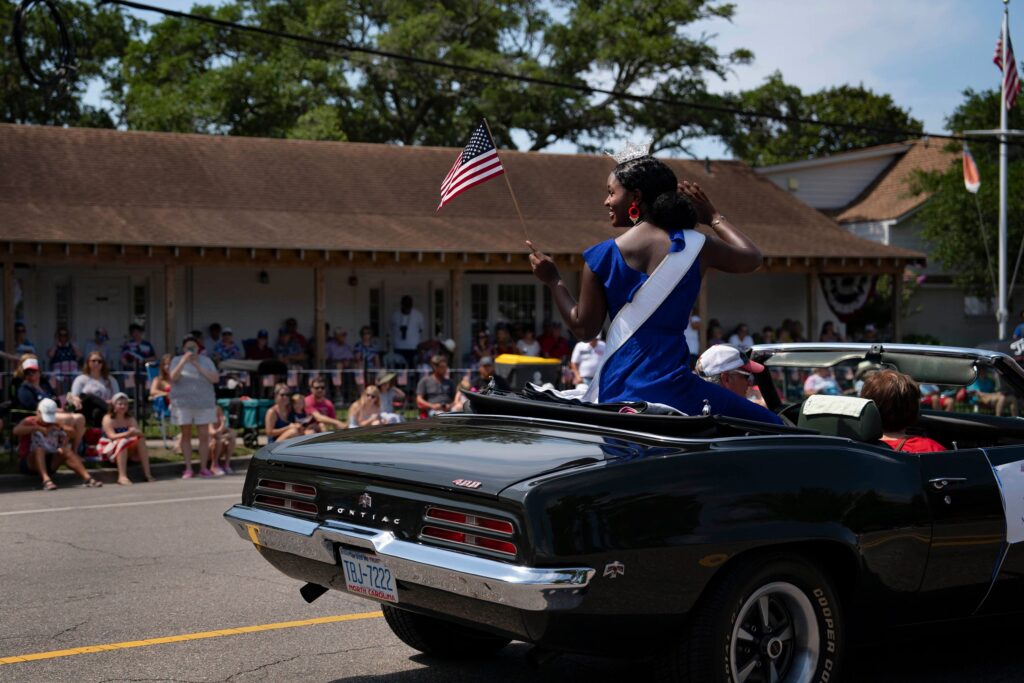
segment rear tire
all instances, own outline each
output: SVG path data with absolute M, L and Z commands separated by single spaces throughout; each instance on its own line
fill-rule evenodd
M 743 560 L 712 586 L 692 613 L 685 637 L 672 652 L 657 663 L 657 680 L 687 683 L 759 683 L 773 680 L 804 683 L 836 681 L 841 675 L 839 671 L 844 652 L 844 615 L 832 583 L 817 566 L 797 555 L 770 555 Z
M 407 645 L 427 655 L 450 659 L 469 659 L 489 656 L 499 651 L 510 643 L 510 639 L 505 638 L 458 624 L 411 612 L 383 604 L 382 609 L 385 620 L 395 635 Z

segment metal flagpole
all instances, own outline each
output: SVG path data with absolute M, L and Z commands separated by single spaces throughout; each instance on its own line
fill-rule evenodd
M 529 241 L 529 237 L 526 228 L 525 222 L 510 182 L 507 169 L 503 174 L 512 199 L 513 203 L 521 224 L 526 240 Z M 487 121 L 484 117 L 483 122 L 491 139 L 492 145 L 494 145 L 496 154 L 497 154 L 497 147 Z
M 1007 64 L 1008 44 L 1008 8 L 1009 0 L 1003 0 L 1004 10 L 1002 33 L 1002 57 L 1000 114 L 999 179 L 1000 183 L 999 200 L 998 258 L 999 266 L 998 315 L 998 328 L 1000 341 L 1006 339 L 1008 317 L 1006 277 L 1007 263 L 1007 165 L 1008 159 L 1007 136 L 1008 114 L 1006 106 L 1007 88 L 1008 79 L 1006 77 L 1007 70 L 1011 68 L 1016 69 L 1016 64 Z

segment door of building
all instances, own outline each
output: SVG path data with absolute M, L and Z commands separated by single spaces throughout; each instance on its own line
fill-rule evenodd
M 86 340 L 93 338 L 96 327 L 104 327 L 110 336 L 113 348 L 118 348 L 127 334 L 128 327 L 131 321 L 130 277 L 85 277 L 74 279 L 74 309 L 71 317 L 73 324 L 75 337 L 82 346 Z

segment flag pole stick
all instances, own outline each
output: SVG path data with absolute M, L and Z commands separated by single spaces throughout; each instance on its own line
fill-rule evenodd
M 998 226 L 999 248 L 998 331 L 1000 340 L 1006 339 L 1008 315 L 1006 279 L 1007 259 L 1007 133 L 1008 128 L 1007 95 L 1007 73 L 1009 69 L 1016 69 L 1016 64 L 1007 64 L 1009 48 L 1008 21 L 1008 0 L 1004 0 L 1004 10 L 1001 47 L 1002 55 L 1000 111 L 999 160 L 999 177 L 1000 181 L 999 198 L 999 222 Z
M 526 228 L 526 225 L 518 203 L 509 179 L 509 175 L 506 169 L 503 175 L 507 185 L 525 237 L 528 242 L 529 238 Z M 497 154 L 497 147 L 487 120 L 484 117 L 483 122 Z

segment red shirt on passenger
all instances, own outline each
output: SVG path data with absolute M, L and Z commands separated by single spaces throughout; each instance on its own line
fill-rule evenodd
M 949 450 L 941 444 L 927 437 L 913 436 L 902 439 L 894 439 L 885 437 L 881 438 L 884 442 L 895 450 L 902 452 L 913 452 L 915 453 L 944 451 Z

